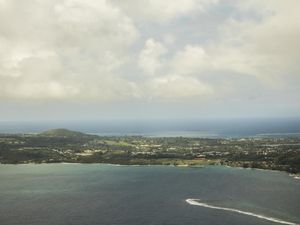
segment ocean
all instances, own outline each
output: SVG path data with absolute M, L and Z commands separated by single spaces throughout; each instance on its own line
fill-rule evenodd
M 154 137 L 172 137 L 176 136 L 191 137 L 237 137 L 260 136 L 300 136 L 300 118 L 233 118 L 231 119 L 130 119 L 91 120 L 79 121 L 5 121 L 0 122 L 0 133 L 35 133 L 56 128 L 65 128 L 73 130 L 105 136 L 136 135 L 140 135 Z
M 202 168 L 182 168 L 167 166 L 122 166 L 102 164 L 46 164 L 30 165 L 0 165 L 0 225 L 90 225 L 190 225 L 251 225 L 300 224 L 300 181 L 283 172 L 266 171 L 253 169 L 243 169 L 218 166 L 209 166 Z

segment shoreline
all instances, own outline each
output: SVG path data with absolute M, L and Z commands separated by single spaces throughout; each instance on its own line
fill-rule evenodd
M 40 163 L 35 163 L 29 162 L 31 163 L 18 163 L 14 164 L 10 163 L 0 163 L 0 166 L 10 165 L 13 166 L 24 165 L 22 166 L 31 165 L 35 165 L 33 166 L 40 165 L 90 165 L 102 165 L 119 166 L 117 167 L 126 166 L 138 167 L 147 166 L 164 166 L 180 168 L 200 168 L 198 169 L 204 168 L 207 166 L 219 166 L 227 168 L 238 169 L 251 170 L 255 170 L 271 172 L 278 172 L 286 174 L 291 177 L 295 179 L 300 180 L 300 173 L 294 174 L 286 172 L 288 171 L 278 170 L 265 169 L 257 168 L 247 168 L 236 166 L 225 165 L 217 164 L 209 164 L 193 165 L 183 164 L 179 165 L 169 164 L 127 164 L 107 163 L 100 163 L 102 162 L 96 163 L 88 163 L 68 162 L 62 162 L 44 163 L 46 162 Z
M 300 173 L 294 174 L 290 173 L 286 171 L 280 170 L 265 169 L 259 168 L 252 168 L 248 167 L 246 168 L 237 166 L 237 167 L 226 165 L 220 165 L 228 168 L 242 169 L 249 170 L 256 170 L 263 171 L 280 173 L 284 173 L 291 177 L 295 178 L 293 179 L 299 179 L 300 181 Z

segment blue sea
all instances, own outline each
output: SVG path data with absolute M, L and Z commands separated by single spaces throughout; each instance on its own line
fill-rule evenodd
M 50 121 L 0 121 L 0 133 L 35 133 L 56 128 L 65 128 L 103 136 L 138 135 L 157 137 L 172 137 L 176 136 L 191 137 L 236 137 L 259 136 L 300 136 L 300 118 L 233 118 L 231 119 L 123 119 L 72 121 L 60 121 L 56 120 Z
M 0 165 L 0 225 L 130 225 L 251 225 L 300 224 L 300 181 L 283 172 L 275 172 L 250 169 L 242 169 L 217 166 L 209 166 L 202 168 L 182 168 L 167 166 L 123 166 L 100 164 L 43 164 L 39 165 Z M 194 199 L 194 204 L 190 204 L 189 199 Z

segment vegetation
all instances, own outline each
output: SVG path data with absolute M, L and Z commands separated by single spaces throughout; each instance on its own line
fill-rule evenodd
M 64 129 L 56 129 L 37 134 L 0 134 L 0 163 L 53 163 L 57 162 L 84 163 L 106 163 L 136 165 L 168 165 L 196 167 L 208 164 L 218 164 L 248 168 L 256 168 L 278 170 L 286 171 L 292 173 L 300 173 L 300 137 L 269 137 L 251 138 L 219 139 L 172 137 L 151 138 L 139 136 L 103 137 L 81 133 Z

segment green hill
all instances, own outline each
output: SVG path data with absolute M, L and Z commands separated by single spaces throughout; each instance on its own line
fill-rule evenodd
M 77 138 L 88 138 L 95 137 L 95 135 L 91 135 L 76 131 L 72 131 L 67 129 L 59 128 L 61 129 L 53 129 L 40 133 L 39 136 L 56 137 L 60 137 Z

